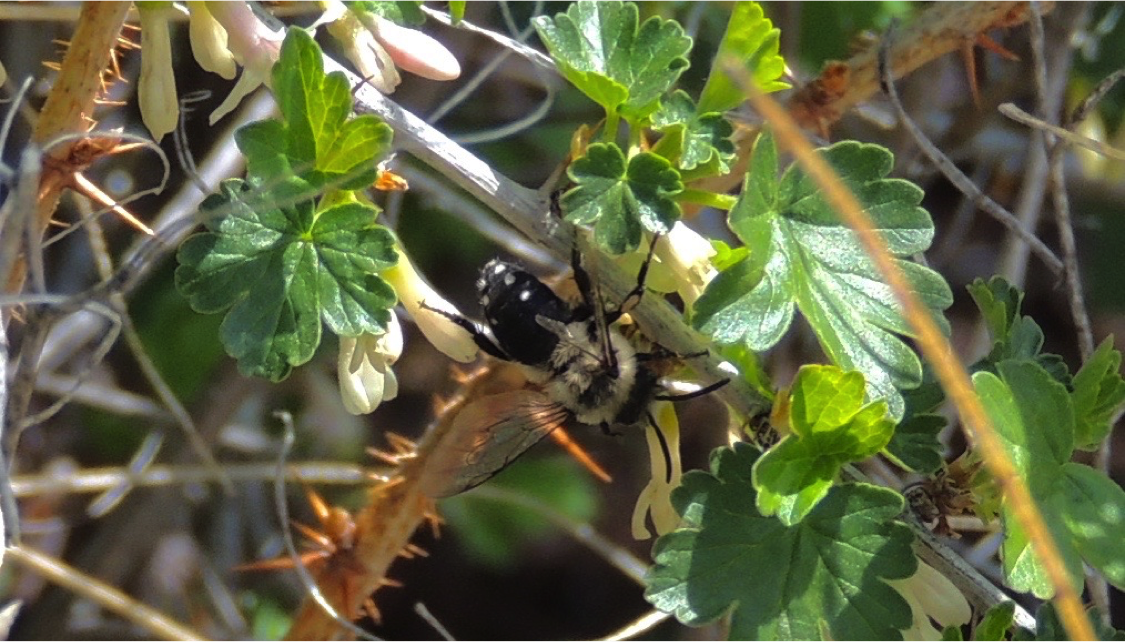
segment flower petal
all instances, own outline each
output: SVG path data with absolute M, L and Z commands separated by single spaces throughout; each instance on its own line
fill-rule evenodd
M 237 65 L 227 45 L 228 37 L 226 30 L 211 14 L 204 0 L 188 0 L 187 5 L 190 12 L 189 35 L 194 57 L 203 69 L 219 75 L 225 79 L 230 80 L 234 78 L 237 72 Z
M 168 26 L 168 13 L 171 9 L 163 7 L 143 7 L 139 8 L 141 27 L 142 50 L 141 71 L 138 86 L 138 100 L 143 122 L 158 143 L 168 132 L 174 131 L 179 119 L 179 107 L 172 62 L 171 45 Z
M 396 266 L 382 272 L 381 276 L 391 284 L 407 312 L 430 343 L 437 349 L 458 362 L 467 363 L 475 359 L 478 349 L 471 334 L 434 309 L 459 316 L 457 308 L 439 295 L 417 272 L 403 249 L 395 246 L 400 258 Z
M 672 402 L 662 401 L 653 405 L 653 415 L 656 420 L 656 426 L 646 426 L 646 440 L 648 444 L 651 470 L 650 480 L 639 496 L 634 508 L 632 520 L 632 535 L 637 540 L 647 539 L 652 536 L 645 525 L 645 517 L 650 515 L 658 536 L 672 531 L 679 525 L 681 518 L 672 504 L 670 495 L 673 489 L 679 486 L 682 476 L 682 464 L 680 458 L 679 425 Z M 671 456 L 671 462 L 665 459 L 665 451 Z
M 428 79 L 437 80 L 451 80 L 459 77 L 461 70 L 458 62 L 451 52 L 435 39 L 420 31 L 400 26 L 389 20 L 376 16 L 372 16 L 373 20 L 367 24 L 374 26 L 372 32 L 376 40 L 384 47 L 396 64 L 405 70 Z

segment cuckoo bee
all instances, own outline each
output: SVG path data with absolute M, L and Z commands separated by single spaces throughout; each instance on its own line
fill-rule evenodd
M 648 408 L 657 400 L 681 401 L 710 393 L 728 382 L 724 380 L 686 393 L 672 394 L 661 381 L 660 362 L 676 361 L 680 358 L 659 347 L 650 352 L 640 352 L 616 324 L 630 307 L 635 307 L 645 292 L 645 281 L 657 241 L 655 237 L 638 274 L 636 285 L 619 305 L 609 309 L 587 271 L 583 268 L 577 247 L 572 251 L 571 264 L 580 299 L 575 305 L 567 302 L 537 277 L 513 263 L 494 258 L 483 267 L 476 285 L 485 324 L 478 324 L 457 314 L 441 313 L 470 333 L 480 349 L 494 358 L 518 364 L 532 386 L 482 397 L 459 411 L 448 437 L 433 454 L 434 473 L 428 476 L 424 491 L 434 498 L 454 495 L 483 483 L 547 435 L 572 419 L 610 432 L 612 426 L 634 426 L 645 420 L 654 423 Z

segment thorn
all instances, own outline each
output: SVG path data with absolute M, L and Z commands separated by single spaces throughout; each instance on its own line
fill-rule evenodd
M 981 105 L 981 99 L 977 74 L 975 54 L 975 48 L 973 42 L 967 42 L 962 45 L 961 50 L 962 59 L 965 66 L 970 93 L 975 107 L 979 109 Z
M 377 485 L 372 488 L 372 491 L 377 494 L 381 494 L 394 487 L 403 483 L 404 479 L 400 476 L 396 476 L 388 479 L 386 478 L 381 479 Z
M 383 462 L 393 466 L 399 465 L 400 463 L 398 455 L 380 450 L 374 447 L 368 447 L 366 450 L 367 454 Z
M 393 432 L 386 432 L 385 437 L 399 455 L 405 458 L 413 457 L 417 448 L 417 444 L 413 441 Z
M 328 517 L 330 512 L 330 508 L 323 498 L 310 487 L 305 486 L 306 496 L 314 512 L 318 519 L 322 524 Z
M 326 552 L 330 552 L 335 549 L 335 545 L 331 538 L 325 534 L 318 531 L 306 525 L 293 521 L 292 526 L 306 537 L 322 547 Z
M 435 539 L 440 539 L 440 528 L 444 521 L 437 513 L 427 509 L 423 516 L 426 521 L 430 525 L 431 531 Z
M 404 586 L 402 582 L 385 577 L 381 579 L 380 578 L 378 586 L 381 587 L 400 588 Z
M 371 619 L 378 624 L 381 624 L 381 615 L 376 606 L 372 598 L 368 597 L 364 602 L 362 608 L 365 614 Z
M 412 558 L 415 555 L 422 557 L 428 557 L 429 553 L 415 544 L 409 543 L 404 547 L 404 551 L 408 551 L 412 554 Z
M 569 435 L 565 430 L 560 428 L 551 432 L 551 438 L 569 454 L 600 480 L 606 483 L 612 482 L 612 478 L 589 454 L 581 445 L 571 439 Z
M 155 236 L 154 231 L 113 200 L 94 184 L 84 177 L 81 172 L 74 172 L 72 176 L 73 186 L 78 192 L 87 196 L 96 202 L 106 207 L 110 207 L 118 215 L 149 236 Z
M 976 36 L 976 45 L 996 54 L 1007 60 L 1015 62 L 1020 60 L 1019 56 L 998 43 L 986 34 L 981 33 Z

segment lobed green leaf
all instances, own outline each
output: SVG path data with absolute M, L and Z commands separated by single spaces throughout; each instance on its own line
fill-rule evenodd
M 564 77 L 613 116 L 620 113 L 636 124 L 659 108 L 659 100 L 689 65 L 686 55 L 691 47 L 691 39 L 676 22 L 653 16 L 638 27 L 637 5 L 615 1 L 593 2 L 584 0 L 572 4 L 565 14 L 561 13 L 552 18 L 545 16 L 537 17 L 534 24 L 540 36 Z
M 599 245 L 615 255 L 636 249 L 639 245 L 643 229 L 655 233 L 667 233 L 680 215 L 680 209 L 673 197 L 684 189 L 678 175 L 666 159 L 649 152 L 639 153 L 627 161 L 621 149 L 613 144 L 598 143 L 589 146 L 584 156 L 574 161 L 567 172 L 576 185 L 562 196 L 561 205 L 568 221 L 577 224 L 593 224 L 595 239 Z
M 911 548 L 912 534 L 895 519 L 904 506 L 900 495 L 886 489 L 854 483 L 834 487 L 801 523 L 791 527 L 757 513 L 751 472 L 759 452 L 746 444 L 737 444 L 734 449 L 721 449 L 713 459 L 711 473 L 693 471 L 684 476 L 682 486 L 673 492 L 673 504 L 684 517 L 681 528 L 660 538 L 653 549 L 655 565 L 649 574 L 646 597 L 655 607 L 675 615 L 682 623 L 699 626 L 730 613 L 730 639 L 820 639 L 826 631 L 834 639 L 901 639 L 900 630 L 910 626 L 910 610 L 905 600 L 882 580 L 910 577 L 917 567 Z
M 767 93 L 787 89 L 789 84 L 778 80 L 785 74 L 785 61 L 779 54 L 780 32 L 764 14 L 760 4 L 756 2 L 736 2 L 707 81 L 700 98 L 700 112 L 724 112 L 737 106 L 745 100 L 745 95 L 722 68 L 727 60 L 733 58 L 743 64 L 761 91 Z
M 764 133 L 755 145 L 743 191 L 730 214 L 729 225 L 750 251 L 745 265 L 735 264 L 719 275 L 696 303 L 693 324 L 720 344 L 743 343 L 753 350 L 765 350 L 776 344 L 791 324 L 795 308 L 799 308 L 813 328 L 826 354 L 843 369 L 860 371 L 866 379 L 869 399 L 886 401 L 894 418 L 903 417 L 904 405 L 900 390 L 919 386 L 923 376 L 918 356 L 897 335 L 913 335 L 899 310 L 896 297 L 867 256 L 853 231 L 841 222 L 808 176 L 794 164 L 777 179 L 777 152 L 771 137 Z M 890 153 L 878 146 L 845 141 L 819 151 L 865 207 L 892 254 L 903 256 L 923 251 L 933 238 L 933 224 L 919 205 L 923 192 L 908 181 L 886 178 L 894 161 Z M 948 327 L 940 312 L 952 303 L 952 295 L 943 277 L 925 267 L 899 258 L 897 263 L 916 293 L 942 326 Z

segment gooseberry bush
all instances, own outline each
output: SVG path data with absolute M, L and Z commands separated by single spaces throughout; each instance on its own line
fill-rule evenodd
M 150 622 L 154 634 L 353 636 L 410 615 L 395 605 L 388 569 L 396 556 L 418 557 L 417 530 L 427 522 L 459 543 L 444 547 L 498 568 L 564 531 L 612 561 L 639 551 L 635 602 L 618 608 L 621 624 L 635 617 L 641 595 L 655 615 L 637 620 L 637 631 L 667 618 L 731 639 L 1018 639 L 1122 635 L 1110 627 L 1107 594 L 1125 587 L 1125 491 L 1106 474 L 1107 446 L 1125 401 L 1120 355 L 1111 336 L 1092 341 L 1068 220 L 1044 263 L 1075 320 L 1077 339 L 1030 316 L 1019 276 L 958 271 L 959 289 L 933 262 L 937 202 L 919 184 L 950 188 L 919 169 L 916 146 L 894 155 L 889 136 L 836 125 L 851 106 L 865 101 L 896 115 L 895 81 L 907 83 L 922 63 L 974 40 L 1005 26 L 1041 60 L 1055 13 L 1020 3 L 999 15 L 982 6 L 911 8 L 875 42 L 806 83 L 793 70 L 805 62 L 781 56 L 786 35 L 757 3 L 695 8 L 580 1 L 530 18 L 521 42 L 470 25 L 466 3 L 450 3 L 448 15 L 409 2 L 332 4 L 313 20 L 285 26 L 241 3 L 188 3 L 193 51 L 205 70 L 239 82 L 210 118 L 212 127 L 260 84 L 274 97 L 276 113 L 238 126 L 232 137 L 246 170 L 209 187 L 208 195 L 80 297 L 43 294 L 29 245 L 2 266 L 25 317 L 7 316 L 23 364 L 34 328 L 82 308 L 136 334 L 123 295 L 159 247 L 176 256 L 164 286 L 190 308 L 178 322 L 208 329 L 191 336 L 187 350 L 218 345 L 238 370 L 228 381 L 256 382 L 250 423 L 284 428 L 284 438 L 259 429 L 265 472 L 223 472 L 227 450 L 192 432 L 188 410 L 165 398 L 210 477 L 235 495 L 248 478 L 271 525 L 306 503 L 298 492 L 285 501 L 286 479 L 327 483 L 335 470 L 322 462 L 287 463 L 289 443 L 310 444 L 331 430 L 308 417 L 370 417 L 372 454 L 348 453 L 356 493 L 330 501 L 308 492 L 319 527 L 299 526 L 312 548 L 242 550 L 238 605 L 250 623 L 221 625 L 214 614 L 200 632 Z M 727 384 L 693 406 L 654 402 L 649 421 L 608 438 L 577 424 L 567 428 L 625 473 L 622 450 L 648 444 L 644 489 L 607 490 L 570 462 L 532 457 L 507 466 L 539 438 L 529 419 L 512 435 L 497 398 L 530 386 L 526 374 L 482 354 L 457 316 L 477 317 L 471 267 L 460 296 L 429 285 L 423 269 L 472 245 L 463 238 L 476 225 L 504 250 L 558 267 L 579 255 L 608 306 L 622 302 L 649 258 L 645 294 L 623 323 L 632 341 L 679 357 L 675 379 Z M 427 30 L 445 24 L 441 33 L 492 40 L 533 67 L 574 106 L 567 119 L 527 123 L 526 133 L 552 175 L 540 189 L 528 189 L 504 174 L 520 161 L 482 158 L 389 97 L 405 71 L 442 81 L 458 77 L 458 62 Z M 172 3 L 136 2 L 141 24 L 140 114 L 154 139 L 183 129 L 171 68 L 161 67 Z M 407 399 L 425 343 L 434 347 L 423 381 L 442 396 L 431 414 L 390 413 Z M 11 533 L 32 509 L 27 503 L 4 502 L 10 564 L 42 573 L 35 549 Z M 479 488 L 446 500 L 431 490 L 492 459 L 505 471 Z M 460 200 L 491 211 L 487 222 L 441 203 L 401 199 L 405 194 L 464 190 Z M 8 429 L 16 436 L 38 423 L 15 385 L 6 399 Z M 143 493 L 155 455 L 139 448 L 119 492 Z M 264 571 L 293 577 L 290 596 L 278 599 L 245 582 Z M 426 571 L 465 594 L 478 591 L 474 581 L 441 562 Z M 32 467 L 8 440 L 8 497 Z M 713 39 L 690 35 L 675 13 L 722 23 Z M 24 189 L 25 157 L 5 176 L 11 213 Z M 1061 169 L 1067 150 L 1054 134 L 1039 163 Z M 616 493 L 634 508 L 597 514 L 598 497 Z M 433 610 L 455 637 L 498 636 L 483 624 L 460 630 Z M 483 406 L 498 413 L 486 431 L 463 433 Z M 959 326 L 979 329 L 981 350 L 954 343 Z M 332 362 L 338 394 L 325 395 L 321 368 Z M 1052 179 L 1054 210 L 1065 210 L 1065 182 Z M 582 534 L 587 521 L 632 538 Z M 967 555 L 966 540 L 995 546 L 992 555 Z M 408 219 L 441 209 L 423 233 Z M 705 457 L 681 451 L 681 442 L 709 444 Z M 561 632 L 539 627 L 517 635 L 559 638 Z M 57 183 L 76 190 L 77 163 Z M 970 214 L 986 196 L 966 192 Z M 589 580 L 581 591 L 606 596 Z M 496 232 L 494 214 L 511 226 Z

